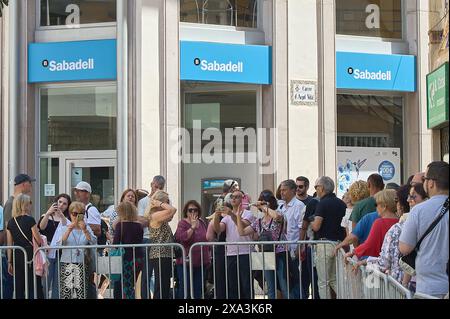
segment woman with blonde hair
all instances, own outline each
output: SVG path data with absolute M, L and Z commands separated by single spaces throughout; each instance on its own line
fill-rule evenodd
M 116 208 L 119 215 L 119 221 L 116 227 L 113 244 L 116 245 L 125 245 L 142 244 L 143 228 L 138 219 L 137 207 L 132 203 L 128 201 L 124 201 Z M 123 258 L 123 277 L 122 282 L 118 282 L 114 285 L 115 290 L 120 289 L 121 283 L 123 282 L 123 288 L 122 295 L 123 299 L 135 299 L 135 283 L 142 269 L 143 263 L 143 255 L 142 248 L 126 248 Z
M 174 237 L 171 229 L 169 223 L 173 218 L 177 211 L 178 210 L 169 204 L 169 197 L 167 193 L 161 190 L 159 190 L 152 196 L 150 205 L 146 210 L 145 215 L 149 221 L 149 233 L 151 242 L 157 244 L 174 243 Z M 150 266 L 155 272 L 155 289 L 153 299 L 170 299 L 170 279 L 173 271 L 172 260 L 175 254 L 172 247 L 150 247 Z
M 350 187 L 347 193 L 345 193 L 343 200 L 347 204 L 346 214 L 342 220 L 341 226 L 345 228 L 347 232 L 347 236 L 352 233 L 352 222 L 350 221 L 350 217 L 353 210 L 353 206 L 358 202 L 369 197 L 370 195 L 367 182 L 359 180 L 353 183 Z
M 24 248 L 26 252 L 28 276 L 28 297 L 33 300 L 34 291 L 33 268 L 32 259 L 33 261 L 33 239 L 41 247 L 42 241 L 35 219 L 30 214 L 32 203 L 29 195 L 21 194 L 14 199 L 12 207 L 12 217 L 8 223 L 7 228 L 7 246 L 19 246 Z M 25 299 L 25 260 L 22 251 L 15 250 L 13 255 L 12 250 L 8 250 L 8 271 L 10 275 L 14 276 L 15 284 L 15 295 L 16 299 Z M 37 299 L 43 299 L 43 293 L 41 283 L 41 277 L 36 276 L 37 281 Z
M 376 207 L 378 214 L 381 218 L 377 219 L 373 224 L 368 237 L 366 241 L 355 249 L 353 252 L 346 254 L 346 257 L 351 257 L 355 255 L 359 258 L 365 256 L 378 257 L 381 251 L 382 245 L 386 234 L 391 227 L 397 223 L 399 219 L 396 213 L 397 209 L 396 196 L 396 190 L 383 190 L 374 195 L 374 198 L 376 202 Z

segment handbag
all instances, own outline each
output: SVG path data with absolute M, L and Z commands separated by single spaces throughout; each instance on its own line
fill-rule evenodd
M 21 228 L 17 221 L 16 217 L 13 218 L 19 230 L 22 235 L 28 242 L 32 246 L 33 250 L 33 256 L 32 260 L 26 263 L 32 264 L 34 259 L 34 271 L 36 275 L 41 277 L 46 275 L 48 272 L 49 262 L 47 258 L 46 253 L 42 250 L 38 250 L 39 246 L 34 238 L 32 242 L 29 239 L 24 233 Z M 45 235 L 40 235 L 43 243 L 43 247 L 47 245 L 47 239 Z
M 427 230 L 422 236 L 416 245 L 413 251 L 407 255 L 403 256 L 399 259 L 399 265 L 403 271 L 407 274 L 411 276 L 416 276 L 415 264 L 416 258 L 422 242 L 428 234 L 430 234 L 435 227 L 440 221 L 448 210 L 449 202 L 448 197 L 443 206 L 439 215 L 433 222 Z
M 260 232 L 259 236 L 258 241 L 267 242 L 273 241 L 272 233 L 270 230 L 271 227 L 273 222 L 273 217 L 269 223 L 268 230 L 264 230 L 262 226 L 262 222 L 261 219 L 257 220 L 259 221 L 259 226 Z M 258 251 L 261 252 L 273 252 L 274 250 L 274 245 L 270 244 L 266 244 L 262 245 L 258 245 Z
M 98 273 L 109 274 L 111 281 L 117 282 L 121 280 L 121 277 L 123 265 L 123 257 L 125 254 L 125 249 L 122 247 L 118 248 L 114 248 L 110 250 L 107 256 L 102 256 L 98 258 Z M 121 221 L 121 232 L 119 245 L 123 244 L 122 243 L 123 229 L 123 225 Z

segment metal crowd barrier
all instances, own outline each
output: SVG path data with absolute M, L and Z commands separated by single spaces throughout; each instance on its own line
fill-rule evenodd
M 188 258 L 182 245 L 175 243 L 166 244 L 62 246 L 41 248 L 35 252 L 33 262 L 36 267 L 39 253 L 50 257 L 54 253 L 51 268 L 42 278 L 29 273 L 29 268 L 34 270 L 24 258 L 22 287 L 18 287 L 18 276 L 14 276 L 13 291 L 10 295 L 5 291 L 7 263 L 4 255 L 0 264 L 1 278 L 0 292 L 1 299 L 16 298 L 16 292 L 22 292 L 25 299 L 37 297 L 39 289 L 43 289 L 44 299 L 98 299 L 149 299 L 158 297 L 152 286 L 152 274 L 155 273 L 156 287 L 160 287 L 160 298 L 169 299 L 181 298 L 210 299 L 268 299 L 280 297 L 287 299 L 314 299 L 319 295 L 321 299 L 335 298 L 342 299 L 413 299 L 411 292 L 391 277 L 370 266 L 356 266 L 355 261 L 349 258 L 345 261 L 342 248 L 335 256 L 336 243 L 329 241 L 313 241 L 283 242 L 271 241 L 269 242 L 241 242 L 237 243 L 221 242 L 196 243 L 190 247 Z M 26 251 L 21 247 L 0 247 L 0 252 L 5 254 L 9 249 L 13 250 L 13 262 L 17 269 L 17 253 L 26 258 Z M 170 249 L 169 257 L 150 258 L 155 249 L 160 253 L 165 249 Z M 438 299 L 431 296 L 416 294 L 414 299 Z M 181 265 L 177 265 L 178 271 L 174 271 L 174 262 L 177 257 L 182 259 Z M 274 253 L 279 246 L 283 247 L 288 253 Z M 125 258 L 124 253 L 131 254 L 132 258 Z M 195 267 L 193 263 L 194 258 L 200 266 Z M 28 276 L 33 276 L 33 282 L 29 283 Z M 119 249 L 124 249 L 123 255 L 117 253 Z M 210 252 L 206 257 L 204 251 Z M 160 276 L 156 275 L 158 268 Z
M 336 285 L 336 259 L 334 255 L 336 243 L 329 241 L 294 241 L 290 242 L 269 241 L 265 242 L 241 242 L 237 243 L 221 242 L 196 243 L 191 246 L 189 253 L 189 260 L 192 260 L 194 248 L 200 251 L 200 267 L 194 267 L 193 263 L 189 263 L 190 295 L 200 299 L 266 299 L 277 298 L 278 290 L 282 291 L 280 296 L 285 299 L 302 299 L 315 298 L 317 291 L 315 285 L 319 284 L 322 297 L 331 298 L 331 287 Z M 211 260 L 209 267 L 206 265 L 203 247 L 210 247 Z M 195 289 L 196 277 L 206 278 L 207 284 Z M 297 257 L 302 255 L 302 245 L 308 254 L 303 262 Z M 275 253 L 277 246 L 283 246 L 288 252 Z M 323 258 L 323 263 L 316 258 L 318 251 L 320 256 L 328 254 L 329 258 Z M 198 288 L 202 291 L 194 291 Z M 335 286 L 333 290 L 337 290 Z
M 28 267 L 26 250 L 22 247 L 18 246 L 0 246 L 0 254 L 1 258 L 0 267 L 0 300 L 7 299 L 29 299 Z M 12 255 L 11 254 L 14 275 L 10 276 L 8 272 L 8 260 L 7 255 L 8 251 L 11 251 Z M 19 260 L 22 259 L 22 262 Z
M 43 288 L 45 299 L 148 299 L 155 298 L 156 291 L 152 291 L 151 282 L 152 275 L 157 268 L 162 276 L 156 279 L 155 288 L 159 286 L 160 297 L 164 297 L 168 299 L 175 299 L 177 292 L 173 278 L 177 277 L 172 264 L 179 250 L 183 263 L 183 270 L 184 282 L 186 282 L 186 255 L 184 247 L 176 242 L 166 244 L 112 245 L 63 246 L 47 247 L 36 249 L 33 260 L 35 264 L 38 254 L 43 251 L 47 256 L 53 249 L 54 259 L 48 261 L 54 264 L 49 266 L 46 275 L 41 277 L 42 287 L 38 287 L 37 280 L 38 276 L 34 272 L 34 295 L 37 296 L 37 290 Z M 169 257 L 150 258 L 150 249 L 155 249 L 160 254 L 164 248 L 170 249 Z M 180 297 L 186 298 L 187 292 L 186 286 Z M 132 259 L 124 258 L 127 252 L 132 254 Z M 125 250 L 120 253 L 121 248 Z M 164 276 L 166 281 L 162 282 Z
M 366 266 L 357 266 L 355 261 L 350 258 L 344 259 L 345 252 L 341 249 L 338 253 L 338 262 L 339 288 L 338 299 L 411 299 L 412 297 L 411 292 L 390 276 L 382 272 L 374 266 L 370 265 Z
M 439 300 L 441 299 L 430 295 L 429 295 L 421 293 L 415 293 L 413 299 L 422 299 Z

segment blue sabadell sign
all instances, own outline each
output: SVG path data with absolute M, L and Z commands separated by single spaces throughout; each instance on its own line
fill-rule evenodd
M 394 55 L 372 54 L 348 52 L 336 52 L 336 88 L 341 89 L 375 90 L 416 92 L 416 57 L 411 55 Z
M 87 80 L 115 80 L 117 77 L 117 46 L 115 39 L 101 40 L 62 42 L 40 43 L 29 43 L 28 66 L 28 83 L 47 82 L 78 81 Z
M 271 68 L 271 47 L 267 46 L 230 44 L 188 41 L 181 41 L 180 46 L 180 76 L 181 80 L 192 81 L 201 81 L 258 84 L 271 84 L 272 79 Z

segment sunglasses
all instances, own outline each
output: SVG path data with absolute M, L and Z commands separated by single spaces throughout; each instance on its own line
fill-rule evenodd
M 84 211 L 83 213 L 75 212 L 71 212 L 72 217 L 73 216 L 84 215 Z
M 297 189 L 304 189 L 305 187 L 305 185 L 297 185 Z
M 189 208 L 188 211 L 190 213 L 198 213 L 199 211 L 199 209 L 197 208 Z
M 242 199 L 242 196 L 240 195 L 236 195 L 238 196 L 231 195 L 230 198 L 233 199 Z
M 408 199 L 415 200 L 417 197 L 417 195 L 408 195 Z
M 422 184 L 427 180 L 435 180 L 432 178 L 426 177 L 422 177 Z
M 323 186 L 321 185 L 316 185 L 315 184 L 314 189 L 317 190 L 317 188 Z

